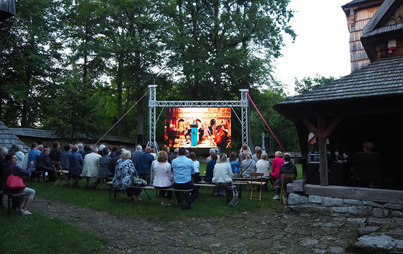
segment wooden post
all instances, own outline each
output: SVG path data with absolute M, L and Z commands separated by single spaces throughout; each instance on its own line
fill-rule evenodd
M 320 185 L 323 186 L 327 186 L 328 184 L 328 167 L 327 156 L 326 141 L 326 137 L 325 139 L 321 138 L 317 138 L 318 147 L 319 151 L 319 160 L 320 180 Z

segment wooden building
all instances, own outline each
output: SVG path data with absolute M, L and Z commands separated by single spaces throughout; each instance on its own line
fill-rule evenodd
M 377 183 L 377 187 L 403 190 L 403 164 L 400 160 L 403 137 L 401 133 L 403 129 L 403 56 L 402 52 L 403 34 L 403 0 L 385 0 L 363 29 L 361 40 L 370 63 L 346 76 L 303 94 L 288 99 L 274 106 L 276 110 L 295 123 L 299 137 L 302 156 L 305 162 L 303 166 L 305 178 L 309 180 L 308 145 L 308 136 L 310 132 L 315 134 L 319 152 L 318 171 L 321 185 L 325 186 L 330 183 L 334 185 L 345 185 L 354 184 L 349 174 L 351 166 L 350 162 L 356 152 L 361 151 L 364 140 L 374 142 L 376 151 L 380 154 L 381 163 L 378 167 L 368 168 L 364 175 L 371 175 Z M 358 3 L 366 4 L 370 10 L 375 7 L 368 2 L 379 3 L 379 1 L 355 1 L 343 6 L 343 9 Z M 332 177 L 339 175 L 343 179 L 342 183 L 332 183 Z M 347 154 L 346 158 L 337 158 L 337 154 Z

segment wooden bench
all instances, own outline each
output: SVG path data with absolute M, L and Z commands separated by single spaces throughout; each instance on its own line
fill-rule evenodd
M 232 182 L 232 185 L 239 187 L 238 190 L 238 197 L 241 198 L 242 196 L 242 186 L 245 186 L 249 183 L 246 181 L 236 181 Z M 218 186 L 212 183 L 207 183 L 203 181 L 202 181 L 198 183 L 194 183 L 195 186 L 200 187 L 210 187 L 208 188 L 218 187 Z M 233 190 L 231 186 L 226 186 L 228 187 L 222 187 L 220 188 L 225 188 L 227 192 L 227 204 L 229 201 L 229 197 L 228 192 Z
M 169 191 L 185 193 L 189 193 L 194 190 L 192 189 L 176 189 L 172 187 L 168 188 L 156 188 L 153 186 L 145 185 L 147 186 L 135 186 L 129 187 L 135 189 L 140 189 L 144 190 L 148 197 L 150 198 L 150 197 L 146 191 L 147 190 L 165 191 Z M 112 181 L 105 183 L 108 184 L 110 187 L 110 199 L 111 201 L 112 191 L 113 189 L 114 191 L 114 199 L 116 199 L 116 194 L 118 190 L 113 187 Z M 188 195 L 185 195 L 185 199 L 187 202 Z

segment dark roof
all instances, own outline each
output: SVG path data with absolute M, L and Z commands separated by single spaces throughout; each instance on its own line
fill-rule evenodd
M 359 98 L 379 97 L 403 95 L 403 55 L 397 57 L 381 59 L 372 63 L 361 69 L 339 79 L 302 94 L 287 99 L 276 105 L 282 105 L 312 102 L 337 101 Z
M 1 120 L 0 122 L 0 147 L 6 147 L 10 149 L 11 148 L 13 144 L 18 145 L 22 145 L 25 152 L 29 151 L 29 147 L 24 143 L 15 135 L 12 133 L 8 127 L 7 128 Z
M 357 6 L 359 6 L 363 4 L 372 4 L 374 2 L 379 2 L 379 0 L 355 0 L 351 1 L 342 6 L 343 9 L 352 7 Z
M 403 29 L 403 23 L 392 25 L 382 27 L 390 18 L 390 17 L 403 1 L 399 0 L 385 0 L 377 11 L 371 19 L 363 29 L 363 33 L 362 38 L 372 36 L 377 34 L 389 32 Z
M 17 136 L 24 137 L 46 138 L 49 139 L 57 139 L 62 138 L 53 130 L 48 130 L 29 128 L 9 128 L 10 132 Z

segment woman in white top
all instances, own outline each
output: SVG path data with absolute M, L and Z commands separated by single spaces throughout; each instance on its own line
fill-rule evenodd
M 161 151 L 158 155 L 157 160 L 153 162 L 152 167 L 154 179 L 153 180 L 153 186 L 156 188 L 167 188 L 171 187 L 172 183 L 172 177 L 171 166 L 168 162 L 168 155 L 165 151 Z M 172 195 L 172 191 L 165 191 L 161 190 L 160 192 L 161 204 L 163 206 L 170 206 L 170 200 Z
M 260 158 L 256 163 L 256 173 L 262 173 L 265 175 L 262 177 L 269 177 L 269 173 L 270 163 L 271 162 L 267 161 L 268 155 L 265 153 L 264 152 L 261 156 L 261 160 Z
M 224 153 L 222 153 L 217 161 L 217 162 L 214 167 L 214 170 L 212 182 L 216 184 L 219 188 L 217 188 L 218 196 L 224 196 L 225 194 L 225 188 L 221 188 L 219 187 L 223 187 L 232 186 L 232 175 L 233 177 L 232 169 L 231 165 L 228 163 L 227 159 L 227 155 Z M 213 196 L 216 196 L 216 191 L 213 191 Z

